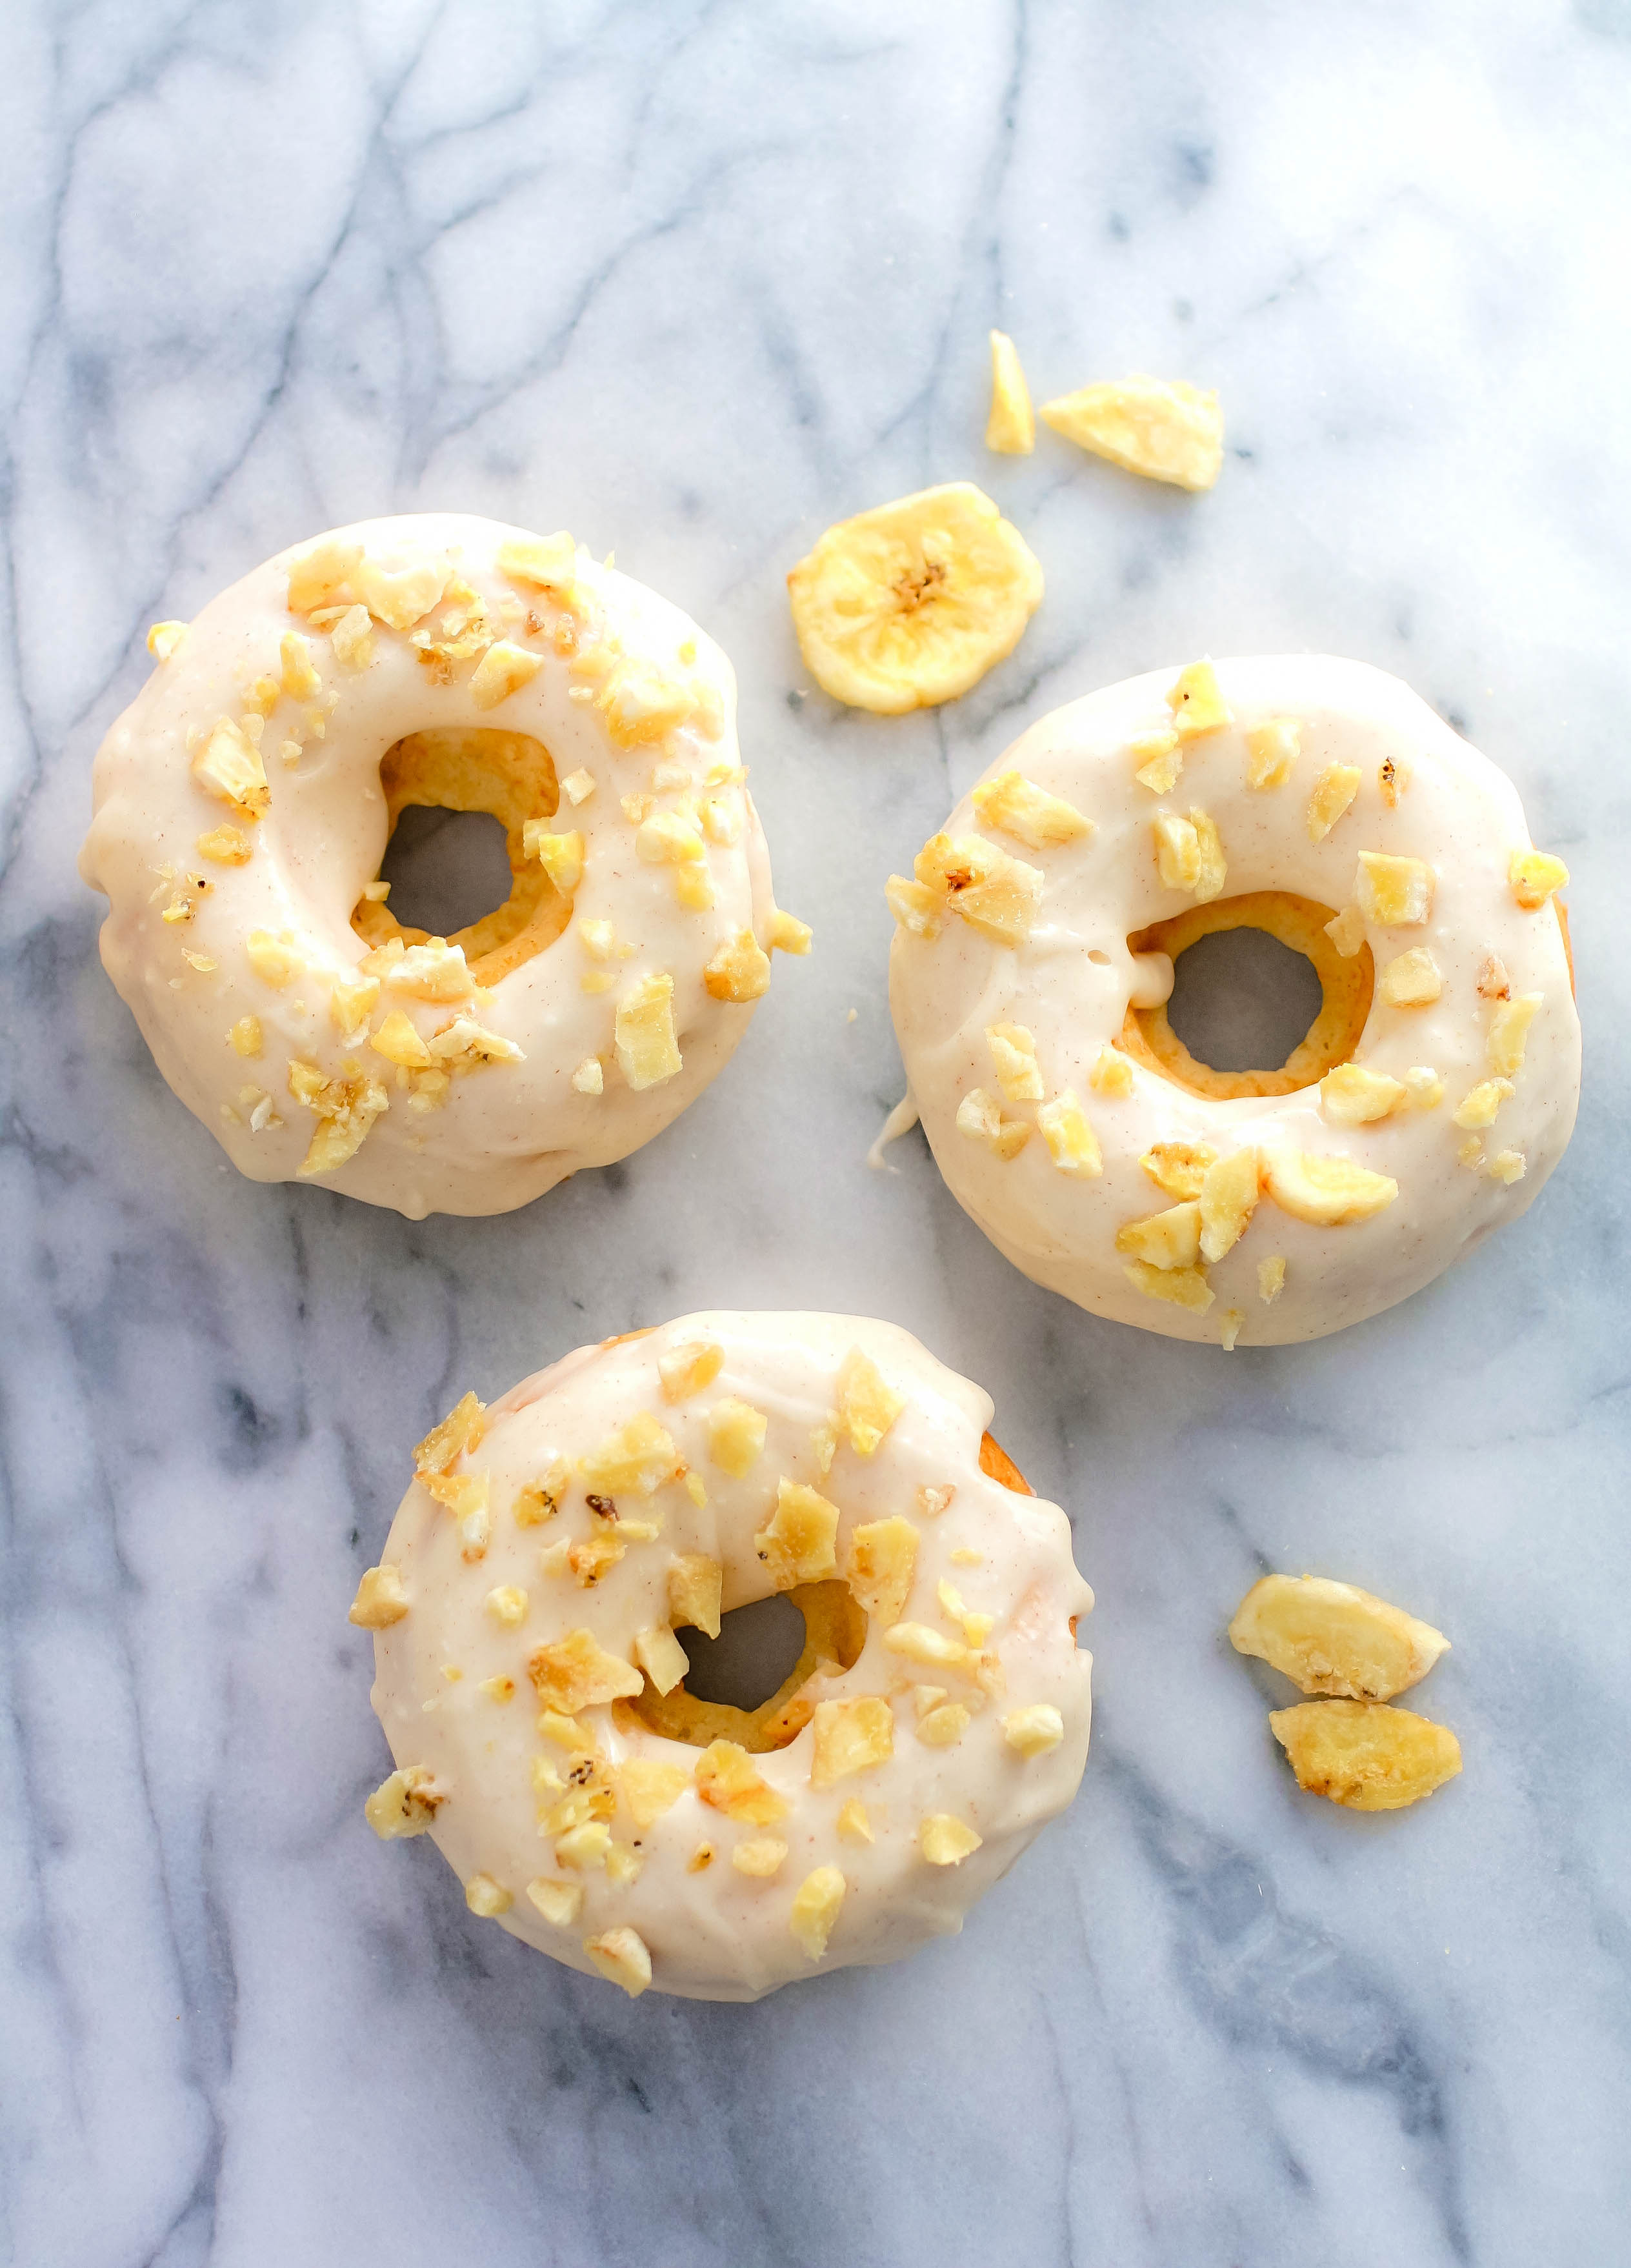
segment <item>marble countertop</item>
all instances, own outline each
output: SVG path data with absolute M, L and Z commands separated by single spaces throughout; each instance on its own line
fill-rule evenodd
M 916 2268 L 967 2259 L 1120 2268 L 1623 2262 L 1631 2248 L 1631 1881 L 1626 966 L 1627 533 L 1631 21 L 1625 0 L 1404 6 L 734 5 L 24 5 L 11 11 L 0 134 L 5 1051 L 1 1795 L 0 2254 L 26 2268 L 284 2268 L 304 2263 Z M 831 1307 L 893 1317 L 995 1394 L 1002 1440 L 1073 1518 L 1077 1561 L 1096 1587 L 1096 1739 L 1080 1797 L 953 1940 L 891 1971 L 839 1973 L 747 2008 L 621 1999 L 475 1921 L 430 1844 L 378 1845 L 360 1811 L 386 1759 L 348 1603 L 405 1484 L 405 1450 L 466 1385 L 490 1394 L 576 1343 L 705 1304 Z M 566 526 L 695 613 L 731 653 L 781 899 L 816 925 L 714 1088 L 647 1151 L 504 1220 L 405 1222 L 322 1191 L 245 1183 L 167 1092 L 95 958 L 98 905 L 74 877 L 95 742 L 143 674 L 143 633 L 320 526 L 424 504 Z M 957 1211 L 915 1135 L 871 1174 L 863 1155 L 902 1082 L 885 1002 L 883 882 L 1019 728 L 1074 695 L 1198 651 L 1346 652 L 1400 673 L 1517 780 L 1537 840 L 1569 861 L 1588 1083 L 1573 1148 L 1524 1220 L 1404 1307 L 1312 1347 L 1219 1354 L 1099 1322 L 1022 1280 Z M 830 519 L 933 481 L 977 479 L 1023 527 L 1047 570 L 1047 600 L 1016 656 L 958 705 L 896 721 L 838 711 L 801 670 L 782 577 Z M 1455 1641 L 1419 1700 L 1460 1734 L 1466 1774 L 1418 1812 L 1362 1818 L 1297 1795 L 1265 1724 L 1287 1689 L 1231 1655 L 1222 1626 L 1267 1565 L 1338 1573 L 1401 1601 Z M 1220 389 L 1231 452 L 1209 498 L 1139 484 L 1047 438 L 1027 461 L 982 448 L 989 325 L 1015 335 L 1039 396 L 1140 367 Z

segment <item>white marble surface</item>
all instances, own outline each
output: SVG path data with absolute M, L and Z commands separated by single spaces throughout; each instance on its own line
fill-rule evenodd
M 0 1719 L 0 2253 L 22 2265 L 1622 2263 L 1631 2244 L 1624 693 L 1631 15 L 1626 5 L 107 5 L 9 10 L 0 119 L 0 399 L 4 446 L 4 1711 Z M 376 1845 L 359 1815 L 386 1752 L 367 1705 L 369 1650 L 343 1619 L 404 1482 L 406 1446 L 466 1385 L 487 1393 L 579 1340 L 707 1302 L 846 1307 L 893 1317 L 986 1383 L 1021 1462 L 1072 1511 L 1079 1562 L 1098 1590 L 1094 1754 L 1077 1804 L 977 1913 L 960 1940 L 744 2009 L 629 2001 L 555 1969 L 466 1911 L 430 1846 Z M 724 643 L 783 901 L 813 921 L 817 951 L 782 968 L 748 1041 L 704 1101 L 628 1166 L 496 1222 L 409 1225 L 314 1190 L 252 1188 L 173 1104 L 95 959 L 96 910 L 72 865 L 99 734 L 143 669 L 155 616 L 186 615 L 249 563 L 321 526 L 421 504 L 565 525 L 690 608 Z M 917 1137 L 870 1174 L 861 1161 L 900 1080 L 884 1000 L 883 881 L 1021 725 L 1059 702 L 1198 651 L 1326 647 L 1407 676 L 1517 777 L 1538 840 L 1567 857 L 1588 1090 L 1574 1146 L 1530 1214 L 1410 1305 L 1343 1337 L 1229 1358 L 1094 1322 L 1034 1289 L 982 1244 L 941 1189 Z M 1018 654 L 958 707 L 906 721 L 836 712 L 806 688 L 781 591 L 783 571 L 831 518 L 937 478 L 980 479 L 1026 529 L 1049 595 Z M 1265 1564 L 1317 1568 L 1377 1587 L 1441 1624 L 1456 1649 L 1419 1697 L 1458 1729 L 1465 1777 L 1416 1814 L 1363 1820 L 1297 1797 L 1221 1626 Z M 982 448 L 986 328 L 1018 337 L 1040 393 L 1132 366 L 1221 389 L 1231 453 L 1201 501 L 1135 483 L 1049 441 L 1020 464 Z

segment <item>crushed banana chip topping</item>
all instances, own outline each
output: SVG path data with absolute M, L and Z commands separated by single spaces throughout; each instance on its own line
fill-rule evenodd
M 642 1411 L 578 1461 L 577 1471 L 586 1488 L 611 1496 L 631 1492 L 645 1498 L 679 1475 L 682 1465 L 672 1439 L 653 1416 Z
M 834 1549 L 839 1508 L 812 1488 L 783 1478 L 779 1481 L 776 1509 L 768 1525 L 753 1538 L 756 1555 L 768 1567 L 777 1591 L 835 1576 L 838 1571 Z
M 734 1477 L 744 1477 L 762 1454 L 768 1430 L 768 1416 L 739 1398 L 727 1396 L 713 1405 L 708 1418 L 709 1460 Z
M 579 1627 L 560 1641 L 537 1648 L 527 1666 L 541 1705 L 572 1717 L 584 1708 L 638 1695 L 643 1689 L 643 1675 L 633 1664 L 605 1652 L 589 1630 Z
M 1209 902 L 1221 895 L 1227 874 L 1227 865 L 1216 826 L 1205 811 L 1193 806 L 1187 819 L 1167 810 L 1157 813 L 1153 823 L 1157 868 L 1163 887 L 1192 894 L 1198 903 Z
M 711 1638 L 718 1638 L 722 1618 L 723 1566 L 720 1561 L 705 1554 L 679 1554 L 670 1565 L 667 1580 L 667 1594 L 671 1620 L 675 1625 L 697 1627 Z
M 857 1798 L 850 1798 L 841 1807 L 836 1822 L 836 1832 L 841 1839 L 871 1845 L 876 1841 L 865 1804 Z
M 1169 793 L 1182 773 L 1184 761 L 1181 740 L 1175 730 L 1163 730 L 1137 736 L 1131 743 L 1131 753 L 1137 761 L 1134 777 L 1157 796 Z
M 1492 1012 L 1487 1038 L 1487 1058 L 1493 1071 L 1514 1079 L 1524 1065 L 1530 1027 L 1544 998 L 1539 991 L 1515 995 L 1496 1003 Z
M 912 934 L 931 939 L 940 935 L 949 902 L 944 894 L 919 881 L 898 875 L 891 875 L 886 881 L 885 893 L 887 904 L 898 924 Z
M 725 1352 L 717 1343 L 692 1341 L 678 1344 L 658 1357 L 658 1368 L 665 1399 L 672 1404 L 681 1402 L 712 1382 L 723 1366 Z
M 1299 720 L 1282 718 L 1271 719 L 1246 733 L 1246 783 L 1253 790 L 1267 791 L 1280 787 L 1288 779 L 1300 753 L 1302 726 Z
M 1271 1152 L 1265 1160 L 1263 1184 L 1266 1194 L 1285 1212 L 1316 1226 L 1349 1225 L 1369 1219 L 1389 1205 L 1398 1195 L 1398 1182 L 1341 1156 L 1327 1157 L 1286 1150 Z
M 1400 1080 L 1351 1063 L 1338 1066 L 1319 1083 L 1322 1114 L 1332 1122 L 1350 1124 L 1369 1123 L 1388 1116 L 1407 1100 L 1407 1089 Z
M 1003 1718 L 1003 1730 L 1005 1742 L 1026 1759 L 1049 1752 L 1062 1742 L 1065 1728 L 1062 1712 L 1053 1705 L 1036 1703 L 1016 1710 Z
M 1324 932 L 1331 939 L 1340 956 L 1351 959 L 1364 942 L 1364 923 L 1357 904 L 1350 903 L 1324 925 Z
M 259 747 L 230 718 L 221 716 L 193 754 L 191 773 L 201 786 L 232 807 L 246 821 L 257 822 L 270 808 L 270 792 Z
M 812 937 L 811 927 L 781 908 L 775 908 L 772 912 L 770 941 L 771 950 L 782 952 L 794 957 L 804 957 L 809 954 Z
M 1123 1273 L 1135 1288 L 1145 1295 L 1204 1315 L 1216 1298 L 1201 1267 L 1160 1268 L 1141 1259 L 1126 1262 Z
M 1201 1257 L 1209 1264 L 1224 1257 L 1245 1232 L 1259 1200 L 1260 1169 L 1256 1148 L 1246 1147 L 1213 1163 L 1203 1178 L 1199 1202 Z
M 1088 1074 L 1088 1083 L 1094 1091 L 1109 1097 L 1122 1098 L 1133 1094 L 1135 1082 L 1132 1065 L 1127 1057 L 1111 1046 L 1103 1047 Z
M 1173 731 L 1185 741 L 1218 729 L 1234 721 L 1223 697 L 1212 663 L 1203 660 L 1185 667 L 1165 696 L 1173 721 Z
M 414 1454 L 415 1475 L 422 1479 L 428 1475 L 446 1473 L 459 1456 L 478 1446 L 485 1429 L 485 1407 L 471 1390 L 467 1392 L 451 1412 L 416 1446 Z
M 1355 895 L 1364 920 L 1385 927 L 1423 925 L 1431 916 L 1436 877 L 1432 867 L 1422 859 L 1362 850 L 1359 855 Z
M 760 998 L 768 989 L 772 964 L 750 928 L 738 931 L 733 939 L 721 945 L 704 967 L 704 985 L 711 998 L 745 1004 Z
M 614 1017 L 614 1042 L 620 1067 L 629 1087 L 637 1093 L 676 1076 L 683 1067 L 673 1021 L 673 978 L 667 972 L 651 973 L 637 981 L 620 998 Z
M 1045 1090 L 1036 1057 L 1034 1036 L 1026 1027 L 1003 1022 L 986 1027 L 985 1036 L 1003 1092 L 1008 1101 L 1042 1101 Z
M 816 1707 L 812 1721 L 813 1742 L 811 1786 L 819 1791 L 890 1759 L 893 1751 L 893 1719 L 888 1701 L 878 1696 L 864 1696 L 854 1699 L 821 1701 Z
M 913 1523 L 898 1514 L 858 1525 L 852 1529 L 843 1568 L 844 1578 L 856 1602 L 869 1616 L 876 1615 L 885 1630 L 901 1619 L 915 1577 L 919 1534 Z
M 189 625 L 183 622 L 171 620 L 154 623 L 150 628 L 146 637 L 146 644 L 151 655 L 161 664 L 168 660 L 177 650 L 186 637 Z
M 669 1811 L 691 1783 L 691 1774 L 676 1765 L 650 1758 L 628 1757 L 617 1767 L 618 1791 L 636 1827 L 646 1830 Z
M 444 1799 L 428 1767 L 412 1765 L 394 1771 L 367 1800 L 364 1815 L 377 1836 L 385 1840 L 409 1837 L 425 1832 L 434 1822 L 436 1813 Z
M 762 1778 L 747 1751 L 735 1742 L 717 1739 L 701 1753 L 694 1768 L 694 1783 L 701 1800 L 742 1824 L 769 1826 L 788 1815 L 791 1804 Z
M 987 827 L 1006 834 L 1034 850 L 1060 846 L 1091 834 L 1094 823 L 1068 801 L 1056 797 L 1016 770 L 1010 770 L 974 787 L 971 799 L 978 817 Z
M 399 1565 L 386 1561 L 364 1572 L 347 1619 L 356 1626 L 379 1630 L 392 1625 L 407 1616 L 410 1605 Z
M 671 1627 L 654 1624 L 637 1632 L 632 1644 L 635 1660 L 643 1669 L 659 1695 L 665 1695 L 683 1681 L 689 1668 L 688 1658 Z
M 584 1898 L 582 1885 L 542 1876 L 528 1883 L 526 1892 L 528 1898 L 545 1920 L 557 1926 L 570 1926 L 577 1918 Z
M 1502 1104 L 1515 1090 L 1511 1081 L 1504 1078 L 1496 1078 L 1481 1082 L 1471 1090 L 1452 1115 L 1453 1123 L 1465 1130 L 1484 1130 L 1494 1123 Z
M 968 836 L 954 839 L 942 833 L 931 837 L 914 862 L 917 882 L 938 894 L 944 903 L 981 934 L 997 944 L 1016 946 L 1024 943 L 1035 922 L 1045 879 L 1040 870 L 1011 857 L 981 838 Z
M 1140 1158 L 1141 1167 L 1150 1179 L 1168 1195 L 1181 1201 L 1199 1197 L 1208 1171 L 1216 1161 L 1216 1153 L 1209 1145 L 1173 1142 L 1155 1144 Z
M 288 1084 L 296 1099 L 316 1114 L 320 1122 L 298 1172 L 304 1177 L 336 1171 L 356 1154 L 378 1119 L 388 1109 L 388 1096 L 377 1079 L 356 1068 L 327 1079 L 314 1066 L 297 1060 L 289 1064 Z
M 1365 1812 L 1402 1808 L 1429 1794 L 1462 1771 L 1461 1753 L 1455 1735 L 1445 1727 L 1387 1704 L 1348 1699 L 1305 1702 L 1270 1714 L 1270 1727 L 1284 1749 L 1301 1788 Z
M 812 1960 L 819 1960 L 825 1954 L 845 1897 L 847 1883 L 840 1868 L 826 1865 L 807 1875 L 796 1893 L 790 1915 L 790 1932 Z
M 547 819 L 529 819 L 523 823 L 524 856 L 539 860 L 557 890 L 566 896 L 574 892 L 582 878 L 584 855 L 584 836 L 577 829 L 555 833 Z
M 1564 862 L 1550 855 L 1532 850 L 1512 853 L 1509 867 L 1509 882 L 1518 904 L 1528 911 L 1540 909 L 1554 892 L 1567 886 L 1570 876 Z
M 1073 1090 L 1067 1088 L 1038 1110 L 1036 1122 L 1055 1168 L 1064 1173 L 1091 1178 L 1103 1173 L 1103 1159 L 1097 1136 Z
M 837 1384 L 836 1416 L 856 1454 L 871 1458 L 905 1407 L 908 1397 L 891 1387 L 871 1359 L 860 1347 L 851 1347 L 841 1366 Z
M 1247 1593 L 1228 1629 L 1235 1650 L 1263 1660 L 1293 1681 L 1304 1693 L 1384 1702 L 1420 1682 L 1450 1646 L 1440 1631 L 1366 1591 L 1327 1579 L 1272 1574 L 1259 1580 Z
M 920 1822 L 919 1843 L 923 1858 L 936 1867 L 959 1865 L 981 1845 L 982 1837 L 969 1825 L 949 1814 L 941 1813 L 926 1815 Z
M 1442 975 L 1430 952 L 1425 947 L 1414 947 L 1385 964 L 1377 980 L 1377 995 L 1386 1005 L 1410 1007 L 1429 1005 L 1440 997 L 1443 988 Z
M 1333 763 L 1325 768 L 1315 781 L 1306 813 L 1307 830 L 1311 842 L 1321 842 L 1352 806 L 1361 784 L 1360 768 Z
M 619 1985 L 630 1998 L 637 1997 L 651 1985 L 652 1968 L 650 1952 L 637 1932 L 628 1926 L 620 1926 L 584 1939 L 584 1951 L 599 1974 Z
M 1029 1122 L 1005 1118 L 997 1098 L 975 1086 L 960 1101 L 955 1118 L 956 1129 L 967 1138 L 981 1143 L 1005 1161 L 1018 1155 L 1031 1138 L 1032 1128 Z
M 1126 1224 L 1116 1233 L 1115 1244 L 1117 1251 L 1132 1256 L 1155 1269 L 1168 1270 L 1192 1268 L 1201 1256 L 1201 1208 L 1198 1201 L 1188 1201 L 1160 1213 Z
M 1257 1275 L 1259 1296 L 1263 1304 L 1271 1305 L 1279 1298 L 1284 1287 L 1286 1274 L 1286 1263 L 1283 1256 L 1275 1255 L 1259 1262 Z

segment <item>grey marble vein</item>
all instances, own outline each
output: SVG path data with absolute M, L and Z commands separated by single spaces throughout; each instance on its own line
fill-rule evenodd
M 1613 2267 L 1631 2257 L 1627 599 L 1631 21 L 1623 3 L 658 5 L 658 0 L 21 1 L 9 11 L 0 105 L 0 2255 L 24 2268 L 914 2268 L 965 2259 L 1078 2268 Z M 493 1390 L 595 1336 L 706 1303 L 836 1307 L 892 1316 L 995 1395 L 1003 1440 L 1069 1510 L 1098 1597 L 1095 1752 L 1078 1802 L 973 1917 L 963 1937 L 875 1975 L 847 1972 L 746 2009 L 625 2000 L 474 1921 L 436 1853 L 376 1845 L 359 1815 L 383 1764 L 365 1647 L 344 1623 L 406 1477 L 405 1447 L 467 1385 Z M 691 608 L 739 673 L 743 738 L 784 902 L 815 922 L 817 951 L 783 968 L 747 1042 L 707 1097 L 647 1152 L 503 1222 L 418 1223 L 240 1181 L 168 1094 L 94 957 L 97 909 L 73 875 L 89 759 L 140 678 L 150 620 L 187 615 L 272 550 L 323 526 L 422 504 L 567 526 Z M 1305 1349 L 1223 1356 L 1101 1325 L 1025 1284 L 981 1241 L 942 1189 L 917 1137 L 869 1174 L 863 1152 L 898 1091 L 880 883 L 1026 723 L 1094 686 L 1200 652 L 1326 647 L 1408 678 L 1517 779 L 1538 839 L 1569 858 L 1588 1088 L 1564 1167 L 1522 1224 L 1394 1313 Z M 973 477 L 1022 524 L 1046 565 L 1049 596 L 1018 652 L 956 707 L 908 719 L 841 711 L 807 681 L 790 634 L 783 571 L 828 520 L 938 478 Z M 1268 1566 L 1315 1568 L 1400 1599 L 1455 1641 L 1420 1705 L 1454 1725 L 1466 1775 L 1416 1815 L 1358 1819 L 1298 1797 L 1273 1748 L 1266 1710 L 1289 1697 L 1222 1636 L 1233 1603 Z M 988 331 L 1017 335 L 1039 394 L 1150 367 L 1220 388 L 1231 455 L 1215 495 L 1150 489 L 1046 440 L 1027 461 L 982 448 Z

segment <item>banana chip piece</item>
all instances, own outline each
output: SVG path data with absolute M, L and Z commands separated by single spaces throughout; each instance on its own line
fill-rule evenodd
M 1303 1692 L 1384 1702 L 1420 1682 L 1450 1646 L 1437 1630 L 1365 1591 L 1327 1579 L 1271 1574 L 1256 1583 L 1243 1600 L 1228 1631 L 1236 1651 L 1264 1660 L 1295 1683 Z
M 1043 594 L 1042 570 L 1017 529 L 1002 518 L 995 504 L 972 483 L 957 482 L 871 510 L 829 528 L 788 577 L 791 611 L 804 661 L 824 689 L 841 703 L 894 715 L 959 697 L 1013 650 Z
M 1223 424 L 1217 395 L 1186 383 L 1135 375 L 1126 379 L 1093 384 L 1041 406 L 1040 413 L 1045 423 L 1082 447 L 1131 472 L 1194 490 L 1209 490 L 1217 479 L 1222 464 Z
M 1030 454 L 1035 442 L 1035 416 L 1017 348 L 1010 336 L 995 329 L 989 334 L 992 356 L 992 398 L 986 437 L 987 447 L 995 453 L 1008 454 Z
M 1371 1812 L 1403 1808 L 1429 1794 L 1462 1771 L 1461 1751 L 1455 1735 L 1445 1727 L 1385 1704 L 1341 1698 L 1304 1703 L 1270 1714 L 1270 1727 L 1285 1751 L 1301 1788 L 1347 1807 Z

